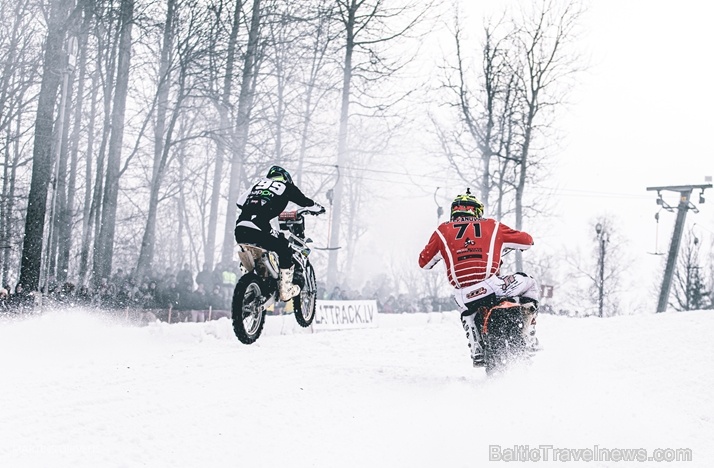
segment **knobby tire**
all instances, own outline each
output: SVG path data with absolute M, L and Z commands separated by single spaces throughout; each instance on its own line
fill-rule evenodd
M 244 344 L 253 344 L 260 336 L 264 327 L 266 314 L 265 309 L 255 314 L 255 307 L 264 302 L 262 295 L 261 282 L 258 276 L 253 273 L 247 273 L 240 278 L 235 288 L 232 303 L 232 320 L 234 332 L 237 338 Z

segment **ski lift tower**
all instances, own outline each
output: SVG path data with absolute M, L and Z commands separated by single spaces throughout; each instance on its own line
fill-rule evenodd
M 705 189 L 712 188 L 712 184 L 704 184 L 700 185 L 663 186 L 653 187 L 647 187 L 647 191 L 657 191 L 657 204 L 667 211 L 674 211 L 675 208 L 667 204 L 662 197 L 661 191 L 672 191 L 679 192 L 680 196 L 680 200 L 677 208 L 677 215 L 671 243 L 668 255 L 661 289 L 658 302 L 657 312 L 664 312 L 666 309 L 678 253 L 681 242 L 684 225 L 687 212 L 691 209 L 697 214 L 698 210 L 691 200 L 691 195 L 694 190 L 701 190 L 698 202 L 702 205 L 705 201 L 703 194 Z

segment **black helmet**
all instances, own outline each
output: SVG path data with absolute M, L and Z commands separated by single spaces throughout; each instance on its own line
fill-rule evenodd
M 293 184 L 292 178 L 288 171 L 281 167 L 274 164 L 269 170 L 266 177 L 270 179 L 277 180 L 291 184 Z

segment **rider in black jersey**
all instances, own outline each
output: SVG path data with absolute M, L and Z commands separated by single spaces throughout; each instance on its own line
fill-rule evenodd
M 294 185 L 292 178 L 286 170 L 279 166 L 272 166 L 268 172 L 266 178 L 260 180 L 240 196 L 237 203 L 241 211 L 236 223 L 235 238 L 238 243 L 253 244 L 274 252 L 278 255 L 280 272 L 280 299 L 286 301 L 300 293 L 300 287 L 292 283 L 294 267 L 292 260 L 292 251 L 287 240 L 279 230 L 279 225 L 270 225 L 286 207 L 288 203 L 292 202 L 317 214 L 325 212 L 325 208 L 304 195 L 298 187 Z

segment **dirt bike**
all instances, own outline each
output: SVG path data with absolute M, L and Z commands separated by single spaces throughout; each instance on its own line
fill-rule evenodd
M 240 260 L 243 274 L 235 286 L 232 302 L 232 318 L 234 333 L 243 344 L 251 344 L 259 338 L 264 327 L 267 308 L 279 302 L 279 270 L 277 254 L 252 244 L 238 244 Z M 292 249 L 295 266 L 293 280 L 301 289 L 300 294 L 292 299 L 295 318 L 300 326 L 309 327 L 313 322 L 315 315 L 317 288 L 314 270 L 309 260 L 310 249 L 307 244 L 313 241 L 305 237 L 304 226 L 304 215 L 309 214 L 316 214 L 302 208 L 296 211 L 284 212 L 279 215 L 280 230 L 287 233 L 286 237 Z
M 496 304 L 489 307 L 480 307 L 476 313 L 475 322 L 480 328 L 484 354 L 484 364 L 487 376 L 503 372 L 514 363 L 529 361 L 533 354 L 533 347 L 524 335 L 524 327 L 531 329 L 535 322 L 535 315 L 530 308 L 518 303 L 518 298 L 502 298 Z

